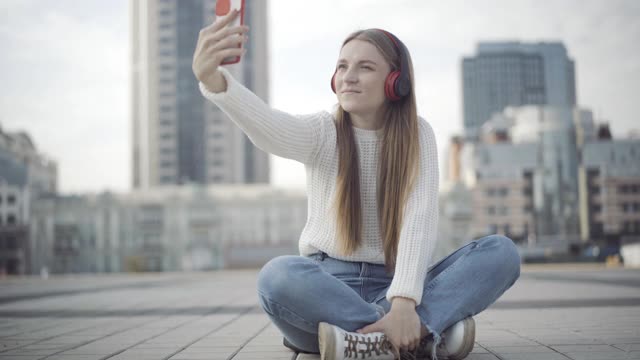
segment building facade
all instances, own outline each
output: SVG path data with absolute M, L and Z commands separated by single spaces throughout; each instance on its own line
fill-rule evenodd
M 544 256 L 567 253 L 570 249 L 582 246 L 585 241 L 580 235 L 581 217 L 580 211 L 581 199 L 578 177 L 582 156 L 581 144 L 594 139 L 595 131 L 591 112 L 585 109 L 548 106 L 508 107 L 499 113 L 494 113 L 491 119 L 480 127 L 477 141 L 467 141 L 460 145 L 460 139 L 453 140 L 449 167 L 461 167 L 450 172 L 453 181 L 461 181 L 473 195 L 469 206 L 473 209 L 471 238 L 497 233 L 506 235 L 532 254 L 539 250 L 544 252 Z
M 469 146 L 466 150 L 471 158 L 466 161 L 467 168 L 465 174 L 466 185 L 472 190 L 471 207 L 473 211 L 471 233 L 474 238 L 496 233 L 505 235 L 513 239 L 517 243 L 526 245 L 531 242 L 535 241 L 535 229 L 536 221 L 534 212 L 533 179 L 537 161 L 537 144 L 514 144 L 506 142 L 492 144 L 483 144 L 477 143 Z
M 200 30 L 214 21 L 215 0 L 147 0 L 130 2 L 131 9 L 132 49 L 131 55 L 132 83 L 132 188 L 141 189 L 171 184 L 269 183 L 269 155 L 255 147 L 244 133 L 213 104 L 207 101 L 200 93 L 192 68 L 193 57 Z M 268 103 L 267 2 L 247 0 L 245 21 L 251 28 L 252 41 L 246 43 L 247 50 L 240 63 L 227 66 L 235 77 Z
M 39 200 L 34 208 L 31 224 L 35 258 L 32 273 L 38 273 L 43 266 L 53 273 L 143 271 L 182 271 L 261 266 L 274 256 L 298 253 L 298 239 L 306 221 L 307 200 L 304 190 L 281 189 L 263 185 L 160 186 L 159 187 L 122 194 L 106 193 L 79 197 L 73 196 L 59 196 Z
M 463 119 L 464 130 L 466 139 L 477 139 L 481 126 L 490 119 L 495 112 L 500 112 L 508 106 L 537 105 L 548 105 L 558 107 L 573 107 L 576 103 L 575 78 L 574 61 L 568 57 L 564 44 L 556 42 L 538 43 L 503 42 L 482 42 L 477 45 L 476 56 L 462 58 Z
M 580 188 L 583 201 L 580 206 L 582 223 L 581 234 L 585 239 L 598 239 L 607 242 L 640 242 L 640 139 L 595 139 L 584 144 L 582 165 L 580 169 Z
M 508 107 L 481 126 L 477 140 L 461 142 L 460 138 L 451 139 L 448 177 L 444 183 L 463 185 L 473 195 L 467 206 L 472 209 L 470 238 L 477 238 L 488 234 L 499 233 L 508 236 L 521 246 L 522 252 L 544 257 L 570 253 L 577 255 L 580 249 L 590 246 L 603 247 L 615 252 L 621 245 L 640 243 L 640 140 L 636 138 L 612 139 L 608 126 L 595 124 L 591 111 L 580 108 L 530 106 Z M 465 208 L 460 202 L 463 197 L 457 196 L 457 208 Z M 444 214 L 443 221 L 451 221 L 448 214 Z
M 28 273 L 31 265 L 32 257 L 29 230 L 32 203 L 36 199 L 47 194 L 57 193 L 57 164 L 40 153 L 29 135 L 23 132 L 5 132 L 0 127 L 0 274 L 23 274 Z

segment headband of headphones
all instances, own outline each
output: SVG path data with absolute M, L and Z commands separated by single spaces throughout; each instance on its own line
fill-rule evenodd
M 390 74 L 387 79 L 385 87 L 385 91 L 390 100 L 395 101 L 399 100 L 409 94 L 411 90 L 411 84 L 409 75 L 408 50 L 401 40 L 391 33 L 385 30 L 376 28 L 372 29 L 383 33 L 390 39 L 395 46 L 400 58 L 400 69 L 391 73 Z

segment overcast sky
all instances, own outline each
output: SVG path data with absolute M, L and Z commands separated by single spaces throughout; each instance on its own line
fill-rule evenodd
M 434 126 L 441 156 L 450 136 L 462 132 L 460 62 L 463 56 L 474 55 L 477 41 L 508 40 L 531 41 L 562 41 L 576 64 L 578 104 L 594 111 L 598 119 L 610 121 L 614 136 L 625 136 L 632 129 L 640 129 L 638 105 L 640 84 L 640 1 L 561 0 L 439 1 L 271 0 L 269 10 L 271 105 L 292 113 L 307 113 L 329 108 L 336 100 L 329 85 L 342 40 L 353 30 L 372 27 L 384 28 L 396 34 L 410 49 L 416 73 L 418 112 Z M 6 131 L 28 131 L 40 151 L 58 162 L 60 191 L 64 192 L 127 191 L 130 187 L 131 167 L 130 162 L 129 37 L 128 0 L 60 0 L 56 1 L 2 0 L 0 7 L 0 80 L 0 125 Z M 303 165 L 272 156 L 272 182 L 277 185 L 301 186 L 305 179 Z

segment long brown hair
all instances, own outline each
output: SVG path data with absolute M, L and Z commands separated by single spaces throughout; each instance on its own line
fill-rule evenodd
M 394 272 L 400 232 L 402 225 L 404 208 L 418 172 L 420 150 L 418 122 L 415 93 L 413 68 L 410 56 L 406 53 L 409 66 L 409 74 L 411 82 L 411 91 L 409 95 L 396 102 L 385 101 L 383 133 L 378 169 L 377 193 L 378 215 L 387 271 Z M 339 158 L 336 195 L 333 204 L 335 209 L 338 243 L 342 253 L 346 255 L 352 254 L 361 244 L 363 233 L 362 209 L 361 205 L 359 163 L 352 122 L 348 113 L 339 104 L 335 115 L 336 119 L 337 145 Z M 400 58 L 394 44 L 385 34 L 378 30 L 358 30 L 347 37 L 342 46 L 355 39 L 367 41 L 375 46 L 391 66 L 392 71 L 400 68 Z

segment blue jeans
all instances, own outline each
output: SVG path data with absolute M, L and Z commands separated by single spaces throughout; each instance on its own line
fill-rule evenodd
M 303 351 L 319 353 L 317 330 L 319 322 L 327 322 L 348 331 L 354 331 L 381 319 L 377 307 L 381 305 L 388 314 L 391 305 L 385 296 L 393 277 L 386 273 L 384 265 L 361 262 L 348 262 L 332 258 L 322 252 L 307 256 L 279 256 L 268 262 L 261 270 L 258 277 L 258 293 L 261 306 L 290 343 Z M 475 240 L 461 247 L 429 268 L 425 281 L 422 299 L 416 310 L 422 323 L 435 340 L 434 350 L 440 340 L 440 334 L 450 326 L 467 317 L 478 314 L 493 303 L 516 282 L 520 274 L 520 256 L 512 240 L 501 235 L 492 235 Z

